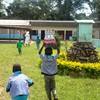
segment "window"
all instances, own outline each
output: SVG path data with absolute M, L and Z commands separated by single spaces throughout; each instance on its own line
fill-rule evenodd
M 93 30 L 92 36 L 93 37 L 91 38 L 100 39 L 100 34 L 99 30 Z
M 33 35 L 38 35 L 38 30 L 34 30 L 30 31 L 30 34 Z
M 9 33 L 8 32 L 8 29 L 6 28 L 0 28 L 0 33 L 5 34 Z

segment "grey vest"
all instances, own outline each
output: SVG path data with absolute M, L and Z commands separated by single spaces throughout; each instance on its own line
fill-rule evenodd
M 57 74 L 58 70 L 57 71 L 57 66 L 56 61 L 57 57 L 55 56 L 52 58 L 48 58 L 45 56 L 42 58 L 43 62 L 41 72 L 42 74 L 49 75 L 53 75 Z

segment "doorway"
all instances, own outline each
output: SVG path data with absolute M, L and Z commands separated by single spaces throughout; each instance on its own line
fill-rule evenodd
M 64 39 L 64 31 L 57 31 L 57 32 L 61 37 L 63 41 Z
M 69 38 L 72 37 L 72 31 L 66 31 L 66 40 L 67 40 L 71 39 Z
M 41 30 L 41 40 L 43 40 L 45 36 L 45 30 Z

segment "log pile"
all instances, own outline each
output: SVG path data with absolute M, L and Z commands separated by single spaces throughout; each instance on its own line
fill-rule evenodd
M 96 46 L 95 48 L 91 42 L 77 42 L 73 44 L 67 52 L 67 54 L 68 60 L 73 61 L 82 62 L 83 63 L 88 62 L 92 62 L 95 63 L 93 62 L 98 62 L 98 52 L 96 50 Z

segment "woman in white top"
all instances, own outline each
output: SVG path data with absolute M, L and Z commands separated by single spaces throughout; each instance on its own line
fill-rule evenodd
M 30 35 L 28 30 L 25 35 L 25 45 L 28 45 L 30 40 Z

